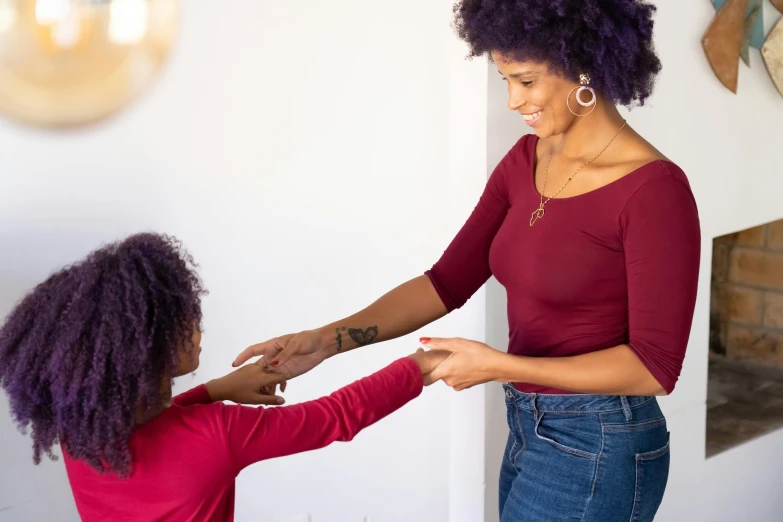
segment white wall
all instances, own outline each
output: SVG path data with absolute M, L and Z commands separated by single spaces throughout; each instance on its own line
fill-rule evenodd
M 705 410 L 708 348 L 709 294 L 712 237 L 783 218 L 783 172 L 780 149 L 783 139 L 783 98 L 776 92 L 757 50 L 751 53 L 751 70 L 742 65 L 737 97 L 728 91 L 715 78 L 703 54 L 700 41 L 715 12 L 709 1 L 658 0 L 656 43 L 664 68 L 655 93 L 647 107 L 635 109 L 627 115 L 630 124 L 687 172 L 699 205 L 703 237 L 701 284 L 689 349 L 681 379 L 674 394 L 662 401 L 672 434 L 672 469 L 666 496 L 657 520 L 664 522 L 734 522 L 738 521 L 771 522 L 783 519 L 783 430 L 705 461 Z M 517 115 L 507 110 L 505 86 L 489 68 L 488 163 L 491 169 L 525 130 Z M 495 479 L 507 433 L 502 395 L 495 386 L 487 391 L 487 522 L 497 521 Z M 507 342 L 504 293 L 494 282 L 488 288 L 488 341 L 498 348 Z M 766 23 L 769 28 L 781 16 L 765 4 Z
M 356 0 L 296 2 L 217 0 L 185 3 L 181 40 L 159 82 L 127 111 L 101 125 L 73 132 L 46 132 L 0 122 L 0 246 L 0 317 L 29 288 L 54 268 L 83 256 L 100 243 L 149 228 L 179 235 L 200 263 L 210 295 L 204 302 L 206 332 L 201 370 L 178 385 L 182 388 L 226 373 L 235 354 L 250 343 L 291 331 L 318 326 L 357 310 L 400 282 L 423 272 L 437 259 L 474 204 L 485 180 L 486 64 L 466 62 L 450 31 L 451 1 L 400 0 L 393 5 Z M 483 508 L 483 389 L 459 395 L 439 386 L 426 390 L 425 396 L 348 444 L 253 466 L 241 475 L 237 492 L 237 521 L 292 522 L 308 512 L 314 522 L 344 522 L 453 521 L 476 522 Z M 77 520 L 61 462 L 32 467 L 29 440 L 14 432 L 4 395 L 0 402 L 0 521 Z M 418 344 L 411 338 L 341 356 L 290 384 L 289 403 L 324 395 L 414 350 Z M 427 334 L 484 338 L 484 301 L 481 293 L 463 310 L 427 330 Z

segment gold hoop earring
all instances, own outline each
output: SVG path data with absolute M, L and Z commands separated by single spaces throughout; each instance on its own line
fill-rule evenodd
M 580 74 L 580 86 L 574 87 L 569 93 L 567 97 L 567 106 L 569 110 L 574 116 L 581 117 L 587 116 L 593 112 L 597 105 L 597 96 L 595 90 L 589 86 L 590 78 L 588 74 Z M 585 114 L 576 114 L 570 106 L 570 96 L 575 90 L 577 91 L 576 95 L 576 99 L 579 104 L 584 107 L 593 107 Z M 592 96 L 589 102 L 583 102 L 580 97 L 584 91 L 590 92 L 591 96 Z

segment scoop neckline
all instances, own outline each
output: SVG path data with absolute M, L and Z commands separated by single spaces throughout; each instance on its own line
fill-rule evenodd
M 537 135 L 533 135 L 534 137 L 532 147 L 530 153 L 529 168 L 530 172 L 529 179 L 530 186 L 534 194 L 539 198 L 543 197 L 548 203 L 555 201 L 565 201 L 579 199 L 604 190 L 610 187 L 615 186 L 635 174 L 657 164 L 667 164 L 674 165 L 669 161 L 661 159 L 656 159 L 638 167 L 619 178 L 593 190 L 572 196 L 557 198 L 548 198 L 537 189 L 535 176 L 536 172 L 537 146 L 540 139 Z

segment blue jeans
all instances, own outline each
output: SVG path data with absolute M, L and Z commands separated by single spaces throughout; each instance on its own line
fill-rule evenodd
M 501 522 L 652 522 L 660 505 L 667 483 L 670 462 L 669 437 L 665 419 L 654 397 L 629 397 L 586 395 L 544 395 L 523 393 L 506 384 L 507 417 L 510 433 L 501 469 L 499 503 Z

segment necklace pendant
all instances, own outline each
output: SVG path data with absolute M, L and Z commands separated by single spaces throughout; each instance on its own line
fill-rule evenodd
M 545 213 L 543 204 L 542 204 L 531 214 L 530 225 L 531 227 L 540 219 L 544 217 L 544 213 Z

